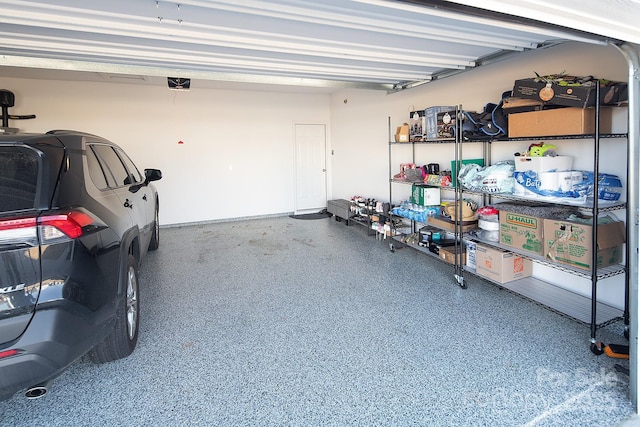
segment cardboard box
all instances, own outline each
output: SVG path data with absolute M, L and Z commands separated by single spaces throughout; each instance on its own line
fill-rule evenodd
M 435 240 L 428 243 L 428 250 L 436 255 L 440 256 L 440 251 L 444 248 L 449 247 L 453 248 L 454 244 L 455 246 L 456 240 L 452 238 L 451 239 L 447 239 Z
M 446 247 L 441 247 L 439 251 L 439 257 L 448 263 L 455 264 L 455 246 L 448 246 Z M 464 265 L 466 262 L 466 253 L 462 247 L 458 247 L 458 263 Z
M 466 266 L 472 269 L 476 269 L 476 253 L 477 243 L 472 241 L 466 241 Z
M 412 187 L 412 203 L 422 206 L 432 206 L 440 204 L 440 189 L 436 187 L 430 187 L 418 185 L 413 184 Z
M 424 137 L 424 133 L 426 128 L 426 119 L 424 109 L 419 111 L 413 111 L 409 113 L 409 124 L 410 128 L 409 131 L 409 135 L 410 141 L 422 141 Z
M 508 138 L 525 137 L 573 135 L 591 134 L 595 133 L 595 110 L 591 108 L 587 109 L 575 108 L 568 107 L 555 109 L 520 113 L 509 115 L 508 124 Z M 611 133 L 612 113 L 612 108 L 600 108 L 600 133 Z
M 409 142 L 409 126 L 406 122 L 402 125 L 397 127 L 395 137 L 395 142 Z
M 536 172 L 561 171 L 568 171 L 572 169 L 573 163 L 573 156 L 557 156 L 553 157 L 547 156 L 538 157 L 520 156 L 514 156 L 515 171 L 527 171 L 531 170 Z
M 500 224 L 500 243 L 514 248 L 520 251 L 524 251 L 542 255 L 543 253 L 543 219 L 538 217 L 517 213 L 500 210 L 499 214 Z
M 424 114 L 426 121 L 426 127 L 424 131 L 426 139 L 435 139 L 452 138 L 454 137 L 453 130 L 455 123 L 456 106 L 433 106 L 424 110 Z
M 533 99 L 528 99 L 509 97 L 503 100 L 502 108 L 504 113 L 507 114 L 534 111 L 538 111 L 543 109 L 544 103 L 541 101 Z
M 427 216 L 427 224 L 443 229 L 448 230 L 455 231 L 455 223 L 448 218 L 444 217 L 436 216 Z M 477 220 L 473 221 L 464 222 L 462 226 L 462 231 L 465 232 L 470 231 L 477 228 Z
M 592 226 L 590 225 L 562 220 L 544 219 L 545 258 L 560 263 L 586 270 L 591 270 L 592 256 Z M 623 245 L 625 241 L 625 228 L 623 222 L 615 222 L 611 223 L 598 225 L 597 260 L 597 267 L 603 267 L 614 264 L 620 263 L 622 259 Z
M 532 272 L 532 262 L 512 252 L 491 248 L 478 244 L 476 248 L 476 274 L 499 283 L 505 283 L 531 276 Z
M 547 83 L 543 81 L 538 81 L 531 78 L 515 80 L 512 96 L 518 98 L 533 99 L 552 104 L 572 107 L 585 108 L 595 106 L 596 87 L 595 84 L 591 86 L 563 86 L 553 83 Z M 626 100 L 626 84 L 622 83 L 611 82 L 611 84 L 607 86 L 601 84 L 600 91 L 600 105 L 612 105 Z

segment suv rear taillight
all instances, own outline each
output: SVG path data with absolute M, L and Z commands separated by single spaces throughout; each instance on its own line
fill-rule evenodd
M 45 215 L 38 217 L 32 217 L 0 220 L 0 244 L 26 244 L 32 246 L 38 245 L 38 236 L 40 236 L 40 242 L 44 244 L 51 243 L 60 240 L 75 239 L 83 235 L 83 229 L 94 222 L 93 218 L 85 213 L 77 211 L 51 215 Z
M 90 216 L 84 213 L 76 211 L 74 211 L 64 214 L 44 216 L 38 218 L 43 243 L 49 240 L 60 238 L 66 236 L 71 239 L 74 239 L 82 236 L 84 227 L 88 226 L 94 222 Z
M 19 351 L 14 349 L 10 350 L 4 351 L 0 351 L 0 359 L 2 359 L 8 357 L 13 356 L 19 353 Z

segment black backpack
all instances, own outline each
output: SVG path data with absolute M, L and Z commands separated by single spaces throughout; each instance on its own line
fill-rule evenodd
M 498 104 L 492 103 L 487 103 L 482 112 L 473 112 L 463 111 L 462 136 L 463 140 L 484 139 L 494 139 L 507 136 L 507 117 L 502 108 L 504 99 L 511 96 L 511 90 L 503 93 L 501 99 Z

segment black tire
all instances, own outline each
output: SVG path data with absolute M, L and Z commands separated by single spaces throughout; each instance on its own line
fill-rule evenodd
M 117 310 L 115 323 L 112 332 L 89 352 L 89 358 L 96 363 L 105 363 L 124 358 L 130 355 L 136 347 L 138 337 L 140 308 L 139 301 L 138 275 L 137 268 L 138 264 L 134 256 L 129 254 L 127 260 L 127 264 L 124 273 L 124 294 L 120 300 Z
M 159 228 L 159 210 L 157 204 L 155 209 L 153 226 L 151 239 L 149 245 L 148 249 L 151 251 L 157 250 L 159 246 L 160 241 L 159 236 L 160 231 Z

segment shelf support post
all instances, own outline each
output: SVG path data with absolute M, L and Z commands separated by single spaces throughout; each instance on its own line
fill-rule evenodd
M 640 149 L 640 45 L 625 43 L 620 46 L 613 44 L 621 52 L 628 64 L 628 92 L 629 96 L 628 117 L 628 139 L 627 168 L 628 172 L 627 187 L 627 222 L 626 259 L 628 283 L 628 310 L 630 321 L 629 337 L 630 355 L 630 399 L 637 412 L 639 407 L 638 384 L 640 380 L 638 366 L 638 359 L 640 348 L 638 340 L 638 319 L 640 315 L 638 284 L 640 277 L 638 268 L 639 216 L 639 201 L 640 195 L 638 185 L 639 181 Z

